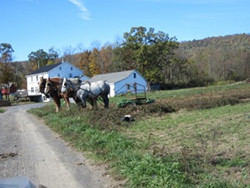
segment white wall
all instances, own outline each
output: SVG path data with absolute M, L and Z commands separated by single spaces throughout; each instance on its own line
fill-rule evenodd
M 109 97 L 114 97 L 115 95 L 115 87 L 114 83 L 110 83 L 109 86 L 110 84 L 110 92 Z
M 40 77 L 48 78 L 48 74 L 46 73 L 43 74 L 42 72 L 41 74 L 31 75 L 26 76 L 27 86 L 28 95 L 30 96 L 41 95 L 41 93 L 39 91 L 39 83 Z
M 137 90 L 138 94 L 140 92 L 144 92 L 145 88 L 147 91 L 147 83 L 145 79 L 136 71 L 134 71 L 129 77 L 125 79 L 115 83 L 114 89 L 115 90 L 111 92 L 116 94 L 115 95 L 123 93 L 127 93 L 129 88 L 123 85 L 127 84 L 134 85 L 132 84 L 137 83 L 143 85 L 144 87 L 137 85 Z M 129 89 L 134 91 L 134 89 L 133 87 L 129 87 L 131 88 Z M 135 73 L 135 78 L 134 76 Z

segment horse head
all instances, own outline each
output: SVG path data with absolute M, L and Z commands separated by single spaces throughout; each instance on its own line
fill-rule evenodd
M 46 83 L 46 79 L 45 79 L 42 77 L 41 76 L 38 84 L 39 84 L 39 91 L 40 93 L 44 93 Z
M 50 78 L 48 78 L 45 83 L 44 92 L 44 93 L 46 96 L 50 96 L 51 93 L 53 88 L 52 82 Z

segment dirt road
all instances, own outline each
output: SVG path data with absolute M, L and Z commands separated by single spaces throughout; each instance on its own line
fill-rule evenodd
M 49 188 L 84 188 L 113 187 L 111 181 L 107 176 L 103 176 L 104 171 L 95 167 L 89 165 L 85 158 L 79 153 L 67 146 L 65 142 L 47 127 L 39 120 L 32 115 L 26 112 L 28 109 L 45 105 L 43 104 L 31 104 L 27 105 L 9 107 L 6 112 L 0 114 L 0 178 L 4 178 L 18 176 L 26 176 L 36 185 L 43 185 Z

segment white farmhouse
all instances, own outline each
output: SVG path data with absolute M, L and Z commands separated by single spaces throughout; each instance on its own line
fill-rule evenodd
M 59 77 L 63 78 L 64 77 L 69 78 L 73 77 L 82 76 L 81 79 L 82 80 L 86 80 L 90 79 L 86 76 L 83 76 L 83 71 L 78 68 L 72 64 L 65 62 L 61 63 L 59 63 L 46 66 L 40 68 L 35 71 L 32 72 L 27 75 L 26 76 L 27 86 L 28 96 L 32 99 L 30 100 L 39 101 L 44 99 L 44 97 L 40 97 L 43 95 L 39 92 L 39 83 L 40 77 L 48 78 L 49 77 Z
M 110 84 L 110 97 L 114 97 L 116 95 L 129 92 L 134 92 L 135 90 L 134 90 L 136 87 L 136 91 L 139 93 L 139 92 L 143 92 L 147 90 L 147 82 L 146 80 L 138 71 L 134 70 L 130 70 L 128 71 L 116 72 L 105 74 L 101 74 L 93 76 L 93 77 L 88 81 L 93 82 L 101 80 L 105 81 Z

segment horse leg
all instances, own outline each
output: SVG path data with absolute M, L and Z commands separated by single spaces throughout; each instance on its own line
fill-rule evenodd
M 57 112 L 61 109 L 60 98 L 56 97 L 54 99 L 56 109 L 56 113 Z
M 93 98 L 88 98 L 88 102 L 90 103 L 92 109 L 94 109 L 95 103 L 95 99 Z
M 109 99 L 107 95 L 102 95 L 103 103 L 104 101 L 104 106 L 105 108 L 109 108 Z
M 97 108 L 97 98 L 94 98 L 93 100 L 94 106 L 93 106 L 96 110 Z
M 77 104 L 78 110 L 80 110 L 82 106 L 82 102 L 81 101 L 78 97 L 74 96 L 73 98 L 76 104 Z
M 83 94 L 82 90 L 79 90 L 75 93 L 74 98 L 75 101 L 78 105 L 79 107 L 81 104 L 82 108 L 85 108 L 86 106 L 86 98 Z
M 69 98 L 65 96 L 64 99 L 66 103 L 68 111 L 70 108 L 70 103 Z
M 92 109 L 97 109 L 97 101 L 98 97 L 94 97 L 96 98 L 92 98 Z
M 82 97 L 80 98 L 82 107 L 83 108 L 87 107 L 86 106 L 86 98 Z

